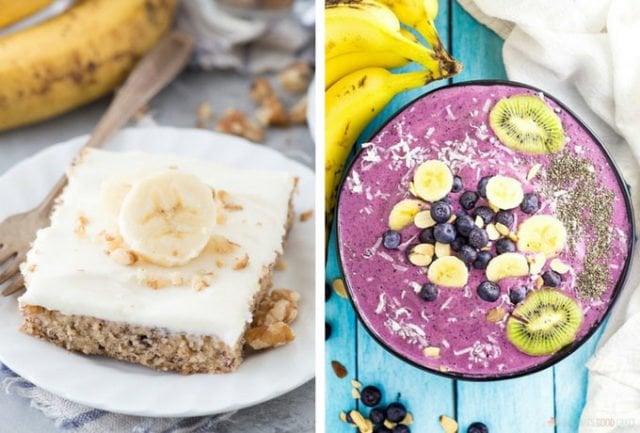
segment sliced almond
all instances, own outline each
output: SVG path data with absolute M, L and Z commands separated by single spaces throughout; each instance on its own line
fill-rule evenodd
M 344 282 L 342 279 L 339 278 L 334 280 L 333 279 L 332 286 L 334 290 L 340 297 L 347 298 L 347 294 Z
M 442 257 L 451 256 L 452 254 L 451 246 L 449 244 L 445 244 L 437 242 L 436 241 L 435 248 L 435 254 L 438 258 Z
M 530 267 L 530 274 L 535 275 L 540 274 L 546 262 L 546 257 L 544 253 L 537 253 L 532 256 L 528 258 L 529 263 Z
M 364 416 L 359 412 L 355 410 L 351 410 L 349 414 L 354 423 L 360 431 L 362 433 L 368 432 L 372 431 L 372 428 L 370 428 L 368 423 Z
M 489 310 L 486 316 L 487 321 L 491 322 L 492 323 L 496 323 L 502 320 L 506 314 L 506 310 L 502 307 L 496 307 L 490 310 Z
M 363 386 L 362 385 L 359 381 L 355 380 L 351 380 L 351 384 L 353 388 L 359 389 Z
M 435 346 L 428 346 L 423 349 L 423 354 L 427 357 L 432 358 L 436 358 L 440 356 L 440 348 Z
M 544 282 L 542 278 L 540 277 L 538 277 L 535 282 L 536 288 L 539 289 L 543 286 Z
M 439 417 L 439 421 L 441 425 L 441 426 L 445 433 L 457 433 L 458 431 L 458 423 L 453 419 L 447 416 L 443 415 Z
M 403 420 L 399 422 L 401 423 L 400 424 L 409 426 L 410 425 L 413 423 L 413 417 L 411 413 L 407 413 L 407 414 Z
M 345 423 L 347 422 L 346 413 L 342 411 L 341 413 L 340 411 L 339 418 L 340 420 Z
M 435 220 L 431 217 L 430 210 L 425 210 L 417 213 L 414 219 L 414 223 L 419 229 L 424 229 L 435 226 L 437 224 Z
M 383 424 L 384 424 L 384 426 L 391 430 L 397 425 L 397 423 L 387 420 L 385 420 Z
M 495 212 L 498 212 L 500 209 L 501 208 L 497 206 L 490 202 L 488 204 L 490 208 L 491 209 Z
M 539 163 L 535 163 L 530 169 L 526 177 L 526 180 L 529 181 L 533 179 L 538 173 L 540 169 L 543 166 Z
M 504 236 L 508 236 L 510 232 L 510 229 L 505 225 L 500 223 L 496 223 L 495 226 L 496 229 L 500 235 Z
M 484 220 L 479 216 L 478 215 L 475 219 L 475 225 L 480 228 L 484 228 Z
M 359 399 L 360 397 L 360 393 L 357 388 L 353 388 L 351 393 L 353 398 L 355 399 Z
M 454 223 L 456 221 L 457 217 L 457 216 L 458 215 L 455 214 L 451 215 L 451 216 L 447 222 L 450 224 Z
M 568 264 L 564 263 L 561 259 L 555 258 L 550 263 L 550 268 L 554 271 L 560 274 L 564 274 L 568 273 L 571 269 L 571 268 Z
M 511 240 L 515 242 L 519 241 L 518 240 L 518 236 L 513 232 L 510 232 L 507 237 Z
M 430 244 L 422 243 L 424 244 L 419 244 L 413 247 L 409 253 L 408 256 L 409 261 L 416 266 L 422 267 L 427 266 L 432 262 L 435 251 L 434 246 Z
M 489 240 L 490 240 L 494 241 L 499 239 L 501 235 L 500 234 L 497 230 L 496 226 L 492 223 L 491 223 L 486 226 L 486 229 L 487 233 Z

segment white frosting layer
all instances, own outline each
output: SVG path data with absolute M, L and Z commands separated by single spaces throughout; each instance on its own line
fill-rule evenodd
M 259 280 L 265 266 L 271 265 L 282 250 L 289 201 L 295 182 L 293 176 L 283 173 L 231 169 L 212 162 L 182 158 L 177 156 L 110 152 L 90 149 L 69 172 L 69 184 L 61 196 L 62 202 L 53 212 L 51 226 L 40 231 L 23 267 L 28 290 L 19 300 L 21 305 L 36 305 L 67 314 L 85 315 L 107 320 L 167 329 L 172 332 L 182 332 L 199 335 L 216 335 L 228 345 L 235 344 L 247 323 L 251 320 L 250 301 L 260 287 Z M 207 249 L 197 258 L 186 265 L 175 268 L 164 268 L 141 261 L 131 266 L 119 265 L 105 253 L 105 244 L 96 239 L 101 231 L 114 228 L 113 217 L 104 210 L 100 198 L 101 184 L 111 176 L 134 175 L 142 171 L 173 168 L 191 173 L 214 189 L 227 191 L 233 203 L 241 206 L 243 210 L 225 212 L 226 222 L 216 225 L 212 232 L 239 245 L 233 252 L 224 254 Z M 143 283 L 140 275 L 167 278 L 177 273 L 184 278 L 184 284 L 153 290 Z M 212 271 L 211 286 L 197 292 L 191 286 L 191 278 L 197 273 Z M 87 217 L 86 236 L 78 236 L 75 231 L 80 213 Z M 249 256 L 248 266 L 240 270 L 233 270 L 234 262 L 245 254 Z

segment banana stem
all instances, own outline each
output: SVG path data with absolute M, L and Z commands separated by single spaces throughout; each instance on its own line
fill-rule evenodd
M 422 20 L 417 23 L 416 29 L 432 47 L 435 57 L 438 61 L 439 65 L 439 69 L 444 76 L 451 76 L 456 74 L 462 70 L 462 65 L 451 56 L 444 46 L 437 31 L 434 23 L 430 20 Z
M 433 73 L 441 70 L 440 63 L 438 60 L 438 55 L 433 51 L 416 42 L 414 42 L 405 38 L 402 38 L 398 41 L 402 43 L 397 44 L 397 53 L 402 56 L 414 61 L 418 63 Z

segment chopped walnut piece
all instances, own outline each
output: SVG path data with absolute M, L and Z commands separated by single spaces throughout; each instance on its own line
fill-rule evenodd
M 299 215 L 300 222 L 305 222 L 310 219 L 313 215 L 313 210 L 311 209 L 300 214 L 300 217 Z
M 262 127 L 272 126 L 285 127 L 289 125 L 289 116 L 282 103 L 276 95 L 271 95 L 264 99 L 255 114 L 256 118 Z
M 104 243 L 105 247 L 105 253 L 110 254 L 117 249 L 121 248 L 124 244 L 124 240 L 120 235 L 116 234 L 112 234 L 104 230 L 97 234 L 97 240 Z
M 75 234 L 80 237 L 85 237 L 86 235 L 86 228 L 89 223 L 89 221 L 87 217 L 86 216 L 82 214 L 78 214 L 76 221 L 76 225 L 74 231 Z
M 110 253 L 110 257 L 118 264 L 125 266 L 130 266 L 134 264 L 138 261 L 138 256 L 132 251 L 128 250 L 124 248 L 118 248 Z
M 238 211 L 244 208 L 240 205 L 236 204 L 231 201 L 230 194 L 223 190 L 215 190 L 215 197 L 222 205 L 224 209 L 231 211 Z
M 306 96 L 304 96 L 290 109 L 289 114 L 289 120 L 291 124 L 303 124 L 307 122 L 307 111 L 308 101 Z
M 297 304 L 301 296 L 296 291 L 285 289 L 275 289 L 262 299 L 255 312 L 252 326 L 256 326 L 269 325 L 278 322 L 284 322 L 288 324 L 292 323 L 297 318 L 298 308 Z
M 261 326 L 250 328 L 245 335 L 248 346 L 255 350 L 259 350 L 281 346 L 287 344 L 295 339 L 295 335 L 293 331 L 286 323 L 280 322 L 269 325 Z
M 492 309 L 487 312 L 486 316 L 486 320 L 492 323 L 496 323 L 500 321 L 504 318 L 507 313 L 507 312 L 504 308 L 499 306 Z
M 220 259 L 216 259 L 215 263 L 218 268 L 223 268 L 226 264 L 224 260 Z
M 157 290 L 169 286 L 169 281 L 166 279 L 161 277 L 153 276 L 148 275 L 144 277 L 143 283 L 148 287 L 152 289 Z
M 200 274 L 198 275 L 194 275 L 192 278 L 191 282 L 191 286 L 194 290 L 199 291 L 201 291 L 210 286 L 211 282 L 210 275 L 204 275 Z
M 280 257 L 279 256 L 275 263 L 274 268 L 275 270 L 279 271 L 283 271 L 287 269 L 288 268 L 288 264 L 285 260 Z
M 224 212 L 218 211 L 216 215 L 216 224 L 220 225 L 224 225 L 225 224 L 227 220 L 227 216 Z
M 211 120 L 213 119 L 213 111 L 211 105 L 207 102 L 202 102 L 198 107 L 196 113 L 196 124 L 195 122 L 196 128 L 209 129 Z
M 249 119 L 246 114 L 236 109 L 231 108 L 226 110 L 224 114 L 217 123 L 216 128 L 219 132 L 240 136 L 255 142 L 259 142 L 263 140 L 264 136 L 264 130 Z
M 251 99 L 260 105 L 267 97 L 274 95 L 275 93 L 273 88 L 267 79 L 263 77 L 257 77 L 253 82 L 251 86 L 250 95 Z
M 308 88 L 312 73 L 310 65 L 302 61 L 296 61 L 284 68 L 278 75 L 279 81 L 284 88 L 293 93 L 300 93 L 304 91 Z
M 233 266 L 234 271 L 235 270 L 241 270 L 247 267 L 247 266 L 249 262 L 249 258 L 248 254 L 244 254 L 243 256 L 237 259 Z
M 206 248 L 210 251 L 221 254 L 226 254 L 234 251 L 238 246 L 238 245 L 229 240 L 222 236 L 218 235 L 212 235 Z

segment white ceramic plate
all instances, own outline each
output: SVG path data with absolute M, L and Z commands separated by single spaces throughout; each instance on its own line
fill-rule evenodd
M 316 121 L 315 116 L 316 100 L 315 77 L 311 82 L 307 94 L 307 122 L 312 138 L 315 143 Z
M 220 375 L 197 374 L 189 376 L 160 372 L 143 367 L 100 357 L 90 357 L 68 352 L 51 344 L 18 332 L 21 321 L 15 297 L 0 299 L 0 360 L 17 373 L 40 387 L 73 401 L 113 412 L 147 416 L 192 416 L 217 413 L 246 407 L 271 399 L 295 388 L 314 377 L 314 218 L 302 224 L 296 220 L 287 243 L 284 258 L 289 264 L 287 270 L 275 272 L 274 287 L 294 288 L 302 294 L 298 319 L 293 326 L 298 338 L 290 345 L 250 356 L 235 373 Z M 218 161 L 236 167 L 246 167 L 286 171 L 300 177 L 299 192 L 294 199 L 296 214 L 314 207 L 314 175 L 311 170 L 266 147 L 255 145 L 234 137 L 198 130 L 163 128 L 125 129 L 105 147 L 110 150 L 122 151 L 135 149 L 153 153 L 175 154 Z M 42 199 L 62 173 L 87 137 L 79 137 L 68 142 L 51 147 L 16 165 L 0 178 L 0 219 L 32 208 Z

